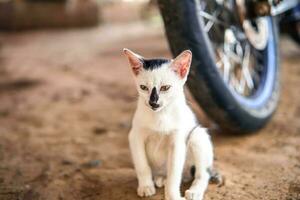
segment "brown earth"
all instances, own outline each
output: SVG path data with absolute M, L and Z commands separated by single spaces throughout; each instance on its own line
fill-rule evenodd
M 157 56 L 170 56 L 162 27 L 139 23 L 107 25 L 92 29 L 60 31 L 40 31 L 20 33 L 0 33 L 0 187 L 0 200 L 7 200 L 55 200 L 79 200 L 83 199 L 112 200 L 130 200 L 139 199 L 136 194 L 137 183 L 128 148 L 127 136 L 135 106 L 136 94 L 131 75 L 121 51 L 123 47 L 131 48 L 148 57 Z M 230 136 L 218 133 L 214 134 L 213 141 L 215 146 L 216 166 L 226 178 L 226 184 L 222 187 L 210 185 L 205 199 L 217 200 L 226 199 L 246 200 L 253 199 L 280 200 L 300 200 L 300 96 L 299 92 L 300 80 L 300 59 L 299 48 L 288 39 L 284 39 L 281 45 L 282 63 L 282 96 L 278 111 L 268 126 L 258 133 L 245 136 Z M 206 118 L 194 101 L 191 102 L 201 121 L 210 126 Z M 159 200 L 163 198 L 163 191 L 159 189 L 155 196 L 147 199 Z

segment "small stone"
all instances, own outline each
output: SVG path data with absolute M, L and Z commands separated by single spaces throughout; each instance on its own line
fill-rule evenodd
M 70 165 L 74 164 L 72 161 L 64 159 L 64 161 L 63 159 L 61 163 L 64 165 Z
M 129 122 L 121 122 L 118 124 L 120 128 L 129 129 L 131 125 Z
M 107 129 L 103 127 L 96 127 L 93 129 L 93 133 L 97 135 L 99 135 L 103 134 L 107 132 Z
M 8 110 L 0 110 L 0 117 L 7 117 L 10 113 L 10 111 Z
M 89 168 L 95 168 L 99 166 L 100 166 L 101 162 L 100 160 L 92 160 L 90 161 L 89 161 L 85 163 L 82 164 L 82 167 Z
M 92 93 L 87 89 L 81 89 L 81 95 L 84 96 L 88 96 Z
M 25 189 L 29 190 L 30 188 L 31 190 L 31 186 L 27 184 L 25 185 Z

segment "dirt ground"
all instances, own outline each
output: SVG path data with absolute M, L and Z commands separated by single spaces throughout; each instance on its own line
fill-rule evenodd
M 17 33 L 0 33 L 0 200 L 85 200 L 130 200 L 139 199 L 136 194 L 137 182 L 130 156 L 127 139 L 131 118 L 135 109 L 136 93 L 126 59 L 122 55 L 122 47 L 128 47 L 148 57 L 157 56 L 170 56 L 162 27 L 140 23 L 105 25 L 95 28 L 82 30 L 40 31 Z M 300 80 L 300 50 L 294 43 L 285 38 L 281 41 L 282 69 L 282 96 L 279 108 L 272 121 L 260 132 L 245 136 L 231 136 L 219 133 L 213 135 L 216 159 L 215 164 L 226 179 L 225 185 L 221 187 L 210 185 L 205 199 L 216 200 L 226 199 L 237 200 L 263 199 L 268 200 L 300 200 L 300 96 L 299 92 Z M 206 125 L 213 126 L 197 106 L 195 102 L 191 100 L 200 120 Z M 156 195 L 146 199 L 157 200 L 163 199 L 163 190 L 159 189 Z

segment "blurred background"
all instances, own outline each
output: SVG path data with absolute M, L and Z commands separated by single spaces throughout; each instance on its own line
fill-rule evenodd
M 167 42 L 161 17 L 154 1 L 139 0 L 0 0 L 0 200 L 70 199 L 129 200 L 139 199 L 136 194 L 137 183 L 128 148 L 127 135 L 131 125 L 131 119 L 135 108 L 136 92 L 127 63 L 121 52 L 124 47 L 131 49 L 147 57 L 171 57 Z M 216 133 L 212 134 L 215 147 L 216 165 L 227 181 L 223 187 L 210 186 L 205 199 L 287 199 L 295 200 L 300 198 L 300 96 L 299 92 L 300 80 L 300 55 L 299 46 L 288 37 L 282 35 L 280 42 L 282 77 L 282 95 L 279 108 L 272 121 L 259 133 L 237 137 Z M 202 123 L 213 130 L 214 126 L 188 94 L 190 103 Z M 163 190 L 158 190 L 157 195 L 147 199 L 163 200 Z

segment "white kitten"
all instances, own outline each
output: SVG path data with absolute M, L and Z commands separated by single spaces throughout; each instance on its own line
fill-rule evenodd
M 134 116 L 132 124 L 132 128 L 129 134 L 129 140 L 133 161 L 137 175 L 138 181 L 138 187 L 137 192 L 139 196 L 150 196 L 155 194 L 155 188 L 154 183 L 158 187 L 165 186 L 165 200 L 202 200 L 210 178 L 210 172 L 213 162 L 213 151 L 212 144 L 206 130 L 199 125 L 194 114 L 187 104 L 186 101 L 183 88 L 190 68 L 192 57 L 191 51 L 186 50 L 173 60 L 161 59 L 145 59 L 129 50 L 124 48 L 124 52 L 128 59 L 132 70 L 139 95 L 137 109 Z M 180 190 L 181 179 L 190 180 L 192 177 L 190 172 L 193 165 L 196 169 L 193 183 L 191 187 L 185 191 L 185 198 L 181 197 Z

